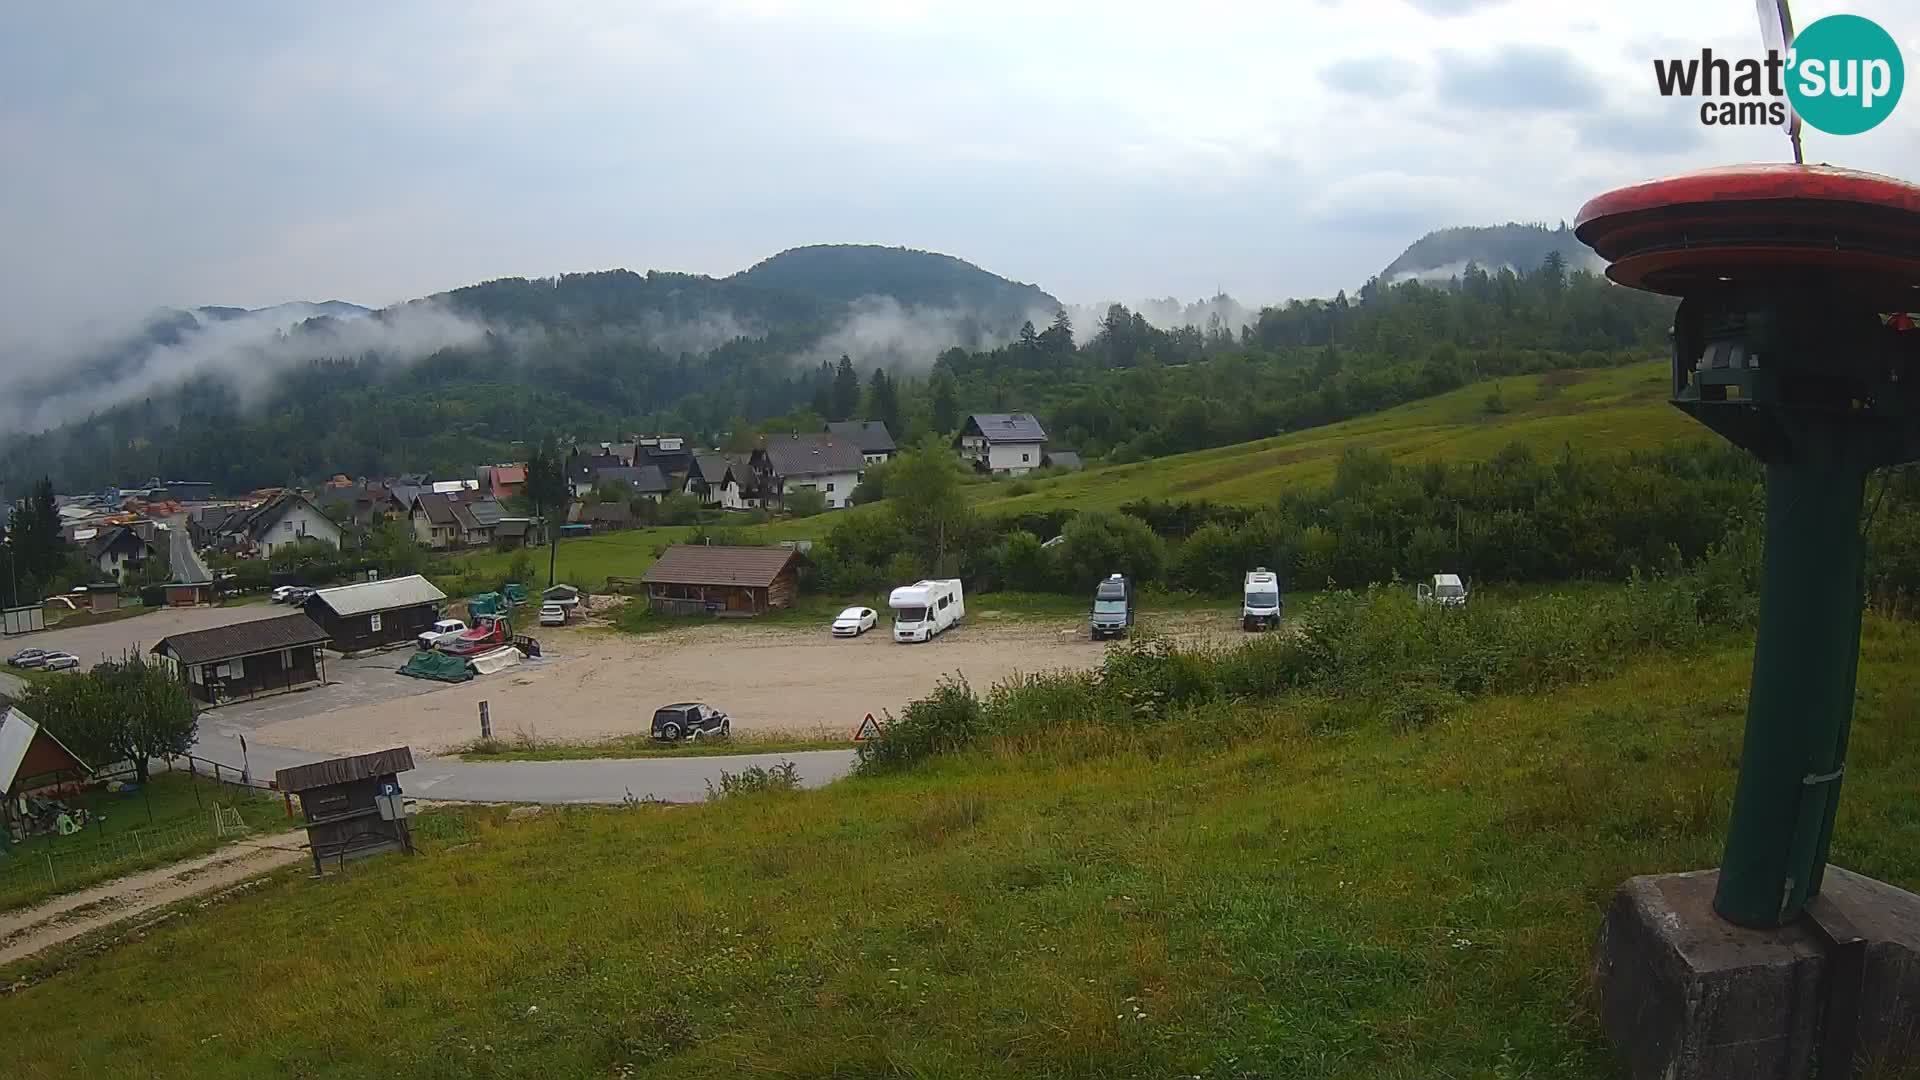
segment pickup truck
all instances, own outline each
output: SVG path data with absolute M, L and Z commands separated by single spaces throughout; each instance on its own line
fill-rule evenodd
M 512 636 L 508 619 L 502 615 L 482 615 L 477 617 L 472 628 L 439 645 L 440 650 L 451 655 L 466 656 L 508 644 Z

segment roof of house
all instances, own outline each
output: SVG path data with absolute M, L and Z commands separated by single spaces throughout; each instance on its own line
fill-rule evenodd
M 304 613 L 296 613 L 172 635 L 161 639 L 151 648 L 154 653 L 169 652 L 181 663 L 193 665 L 327 642 L 329 635 Z
M 431 493 L 431 489 L 422 485 L 395 483 L 388 486 L 389 494 L 394 503 L 410 511 L 415 498 L 424 493 Z
M 600 502 L 583 509 L 581 519 L 590 523 L 618 525 L 630 524 L 634 520 L 630 506 L 623 502 Z
M 18 709 L 9 705 L 0 709 L 0 792 L 10 791 L 20 776 L 20 770 L 36 739 L 44 738 L 79 771 L 88 771 L 88 767 L 50 732 L 45 730 Z
M 491 528 L 497 526 L 504 517 L 504 510 L 498 502 L 490 498 L 483 498 L 471 502 L 465 505 L 465 509 L 479 528 Z
M 455 508 L 458 504 L 446 494 L 426 491 L 416 495 L 412 501 L 413 507 L 424 513 L 431 526 L 450 527 L 457 527 L 462 524 L 456 515 Z
M 523 537 L 531 530 L 532 522 L 527 518 L 502 518 L 496 528 L 496 535 L 504 538 Z
M 347 757 L 328 759 L 294 767 L 276 770 L 275 787 L 283 792 L 298 793 L 325 786 L 350 783 L 408 771 L 414 768 L 410 747 L 400 747 L 377 752 Z
M 883 421 L 851 421 L 828 423 L 828 431 L 834 435 L 852 442 L 865 454 L 891 453 L 897 449 L 893 436 Z
M 492 479 L 495 485 L 508 484 L 520 484 L 526 482 L 526 466 L 518 464 L 494 466 L 492 470 Z
M 320 603 L 342 617 L 443 602 L 447 596 L 420 575 L 410 575 L 405 577 L 359 583 L 320 590 L 310 598 L 309 603 Z
M 611 480 L 624 485 L 637 493 L 646 494 L 660 494 L 671 490 L 659 465 L 648 464 L 640 467 L 621 467 L 601 469 L 596 474 L 596 482 Z
M 143 549 L 147 546 L 147 542 L 131 529 L 123 526 L 115 526 L 101 531 L 92 539 L 87 542 L 85 550 L 88 558 L 97 559 L 115 549 L 131 545 Z
M 1046 442 L 1047 436 L 1037 417 L 1029 413 L 1013 413 L 1009 414 L 989 413 L 983 414 L 978 413 L 967 416 L 962 428 L 962 432 L 982 435 L 990 442 L 1015 443 Z
M 744 485 L 751 477 L 747 464 L 736 456 L 718 452 L 698 452 L 693 455 L 689 475 L 697 473 L 703 482 L 709 484 L 722 484 L 730 471 L 736 483 Z
M 282 490 L 246 516 L 241 524 L 250 537 L 258 538 L 289 513 L 303 504 L 312 509 L 317 516 L 325 517 L 309 498 L 296 491 Z M 222 531 L 233 531 L 235 526 L 231 519 Z
M 644 574 L 642 580 L 650 584 L 769 586 L 794 561 L 800 558 L 798 552 L 782 547 L 762 547 L 683 544 L 669 547 Z
M 763 451 L 774 474 L 781 477 L 796 477 L 863 472 L 866 464 L 860 449 L 850 440 L 827 434 L 773 434 L 765 437 Z

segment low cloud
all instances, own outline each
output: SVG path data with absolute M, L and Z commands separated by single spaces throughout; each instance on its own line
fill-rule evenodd
M 988 325 L 973 311 L 903 305 L 890 296 L 865 296 L 853 302 L 846 318 L 797 361 L 807 365 L 836 362 L 841 355 L 848 355 L 863 374 L 877 367 L 913 372 L 927 371 L 943 350 L 957 346 L 971 349 L 996 347 L 1012 340 L 1014 335 L 1003 327 Z M 1044 329 L 1052 313 L 1033 312 L 1028 316 L 1038 329 Z
M 393 362 L 411 362 L 443 349 L 480 344 L 488 332 L 485 326 L 430 302 L 418 301 L 377 313 L 315 317 L 313 305 L 289 304 L 222 319 L 203 312 L 179 313 L 188 323 L 172 341 L 155 342 L 130 333 L 112 355 L 53 347 L 10 366 L 15 370 L 42 372 L 35 378 L 16 378 L 0 397 L 0 429 L 30 434 L 171 388 L 194 376 L 221 378 L 236 390 L 244 404 L 258 403 L 276 379 L 291 368 L 317 360 L 372 357 Z
M 1570 50 L 1553 46 L 1511 44 L 1486 54 L 1442 53 L 1440 57 L 1439 99 L 1443 104 L 1464 110 L 1546 111 L 1591 108 L 1604 97 L 1597 80 Z
M 1405 0 L 1412 6 L 1430 15 L 1445 18 L 1467 15 L 1481 9 L 1503 5 L 1507 0 Z

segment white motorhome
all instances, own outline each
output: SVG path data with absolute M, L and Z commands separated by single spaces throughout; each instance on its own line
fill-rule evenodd
M 1422 583 L 1417 587 L 1416 595 L 1419 602 L 1425 604 L 1437 604 L 1444 607 L 1463 607 L 1467 602 L 1467 591 L 1459 576 L 1455 574 L 1435 574 L 1429 583 Z
M 1242 612 L 1243 630 L 1255 631 L 1273 628 L 1280 624 L 1283 602 L 1277 574 L 1263 566 L 1245 574 L 1243 590 L 1243 608 Z
M 896 642 L 925 642 L 961 621 L 964 616 L 964 600 L 961 580 L 956 579 L 921 581 L 894 589 L 889 598 L 889 605 L 893 612 L 893 637 Z

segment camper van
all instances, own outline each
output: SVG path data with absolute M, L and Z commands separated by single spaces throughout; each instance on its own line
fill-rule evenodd
M 1094 641 L 1107 637 L 1125 637 L 1134 621 L 1134 596 L 1130 580 L 1123 575 L 1115 573 L 1103 580 L 1096 588 L 1090 619 L 1090 636 Z
M 894 589 L 889 598 L 889 605 L 893 612 L 893 637 L 896 642 L 926 642 L 964 618 L 963 584 L 957 579 L 938 580 L 924 580 Z
M 1282 616 L 1282 600 L 1277 574 L 1263 566 L 1245 574 L 1243 590 L 1243 631 L 1257 631 L 1278 627 Z
M 1431 582 L 1418 585 L 1416 593 L 1417 599 L 1421 604 L 1437 604 L 1443 607 L 1464 607 L 1467 601 L 1467 591 L 1460 577 L 1455 574 L 1437 574 L 1432 577 Z

